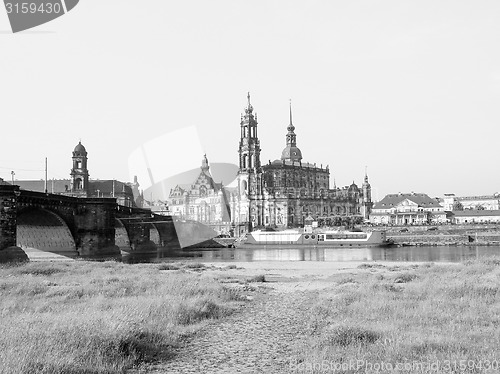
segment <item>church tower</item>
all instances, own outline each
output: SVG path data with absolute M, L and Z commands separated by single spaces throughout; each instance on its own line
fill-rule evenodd
M 87 167 L 87 151 L 80 141 L 74 150 L 72 158 L 73 164 L 70 175 L 71 175 L 71 191 L 73 194 L 80 195 L 86 197 L 88 193 L 89 181 L 89 175 Z
M 261 168 L 260 159 L 260 143 L 257 134 L 257 115 L 253 113 L 253 107 L 250 102 L 250 93 L 247 94 L 248 103 L 244 113 L 241 118 L 240 126 L 241 130 L 239 149 L 239 174 L 250 174 L 259 172 Z
M 296 136 L 295 131 L 294 133 L 295 128 L 292 122 L 292 116 L 291 101 L 290 103 L 290 122 L 287 128 L 288 131 L 286 137 L 286 147 L 282 152 L 281 159 L 284 161 L 290 161 L 293 163 L 297 162 L 300 164 L 302 159 L 302 155 L 300 150 L 296 144 Z
M 371 198 L 371 186 L 368 180 L 368 177 L 366 169 L 365 171 L 365 176 L 364 181 L 362 187 L 363 198 L 362 205 L 363 211 L 363 215 L 365 219 L 369 219 L 369 215 L 371 212 L 373 204 Z
M 241 117 L 240 125 L 239 160 L 238 180 L 239 210 L 239 216 L 238 220 L 240 223 L 251 222 L 250 228 L 263 224 L 262 192 L 262 171 L 260 159 L 260 143 L 257 132 L 257 116 L 253 111 L 253 107 L 250 102 L 250 94 L 248 93 L 247 97 L 248 103 Z

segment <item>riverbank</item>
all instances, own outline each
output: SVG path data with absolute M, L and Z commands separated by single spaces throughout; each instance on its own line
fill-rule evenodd
M 389 227 L 385 228 L 387 231 L 387 238 L 393 241 L 396 245 L 403 246 L 405 245 L 414 246 L 461 245 L 490 246 L 488 245 L 500 245 L 500 225 L 489 224 L 491 225 L 481 224 L 475 225 L 472 224 L 468 225 L 448 225 L 426 226 L 411 226 Z
M 500 257 L 489 258 L 459 264 L 351 262 L 216 262 L 200 264 L 192 262 L 129 265 L 109 262 L 99 263 L 80 262 L 38 263 L 0 267 L 0 302 L 3 322 L 0 328 L 0 366 L 3 373 L 130 373 L 232 373 L 236 372 L 315 373 L 340 371 L 338 365 L 354 362 L 358 367 L 344 373 L 365 372 L 368 364 L 421 362 L 459 365 L 463 362 L 486 365 L 500 359 L 497 355 L 500 331 Z M 401 372 L 423 372 L 416 369 Z
M 223 282 L 237 282 L 243 277 L 262 277 L 265 292 L 260 292 L 251 303 L 229 317 L 209 324 L 179 347 L 172 359 L 152 365 L 146 365 L 133 369 L 129 374 L 162 373 L 216 373 L 220 374 L 269 372 L 274 373 L 348 373 L 389 372 L 388 368 L 399 366 L 399 372 L 409 373 L 458 371 L 465 366 L 471 372 L 487 372 L 486 367 L 499 368 L 498 348 L 500 332 L 498 315 L 500 310 L 500 257 L 459 264 L 431 264 L 359 263 L 339 264 L 282 262 L 278 263 L 237 263 L 235 268 L 222 271 L 215 270 L 220 263 L 208 264 Z

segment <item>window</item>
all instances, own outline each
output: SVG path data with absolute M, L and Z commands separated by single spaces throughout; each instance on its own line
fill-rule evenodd
M 75 181 L 75 189 L 80 190 L 78 189 L 82 189 L 83 186 L 82 179 L 78 178 Z

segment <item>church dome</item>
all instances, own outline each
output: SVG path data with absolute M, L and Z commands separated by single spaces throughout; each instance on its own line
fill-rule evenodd
M 74 153 L 84 154 L 86 155 L 87 153 L 85 147 L 80 143 L 82 142 L 79 142 L 74 149 Z
M 301 152 L 299 148 L 295 146 L 287 146 L 282 152 L 281 160 L 301 161 L 302 157 L 302 156 Z

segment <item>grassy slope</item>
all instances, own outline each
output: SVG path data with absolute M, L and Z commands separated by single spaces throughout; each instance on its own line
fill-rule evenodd
M 0 271 L 0 369 L 1 374 L 20 373 L 120 373 L 135 363 L 169 351 L 169 346 L 175 346 L 185 334 L 192 332 L 205 320 L 220 317 L 230 313 L 239 297 L 233 290 L 224 287 L 209 276 L 178 271 L 167 271 L 169 266 L 152 264 L 128 265 L 117 263 L 99 263 L 75 262 L 71 263 L 34 263 L 17 266 L 1 266 Z
M 376 364 L 389 363 L 395 367 L 396 363 L 439 363 L 441 372 L 481 372 L 487 372 L 484 366 L 496 360 L 494 364 L 500 366 L 500 258 L 491 259 L 449 266 L 429 265 L 411 269 L 386 268 L 380 265 L 374 267 L 364 266 L 370 271 L 348 276 L 338 276 L 330 290 L 321 293 L 319 302 L 312 308 L 308 323 L 308 338 L 298 344 L 297 354 L 292 361 L 299 364 L 294 368 L 317 374 L 326 369 L 330 372 L 364 372 L 371 368 L 377 369 Z M 402 373 L 423 372 L 417 365 L 407 366 Z M 349 367 L 348 363 L 357 363 Z

